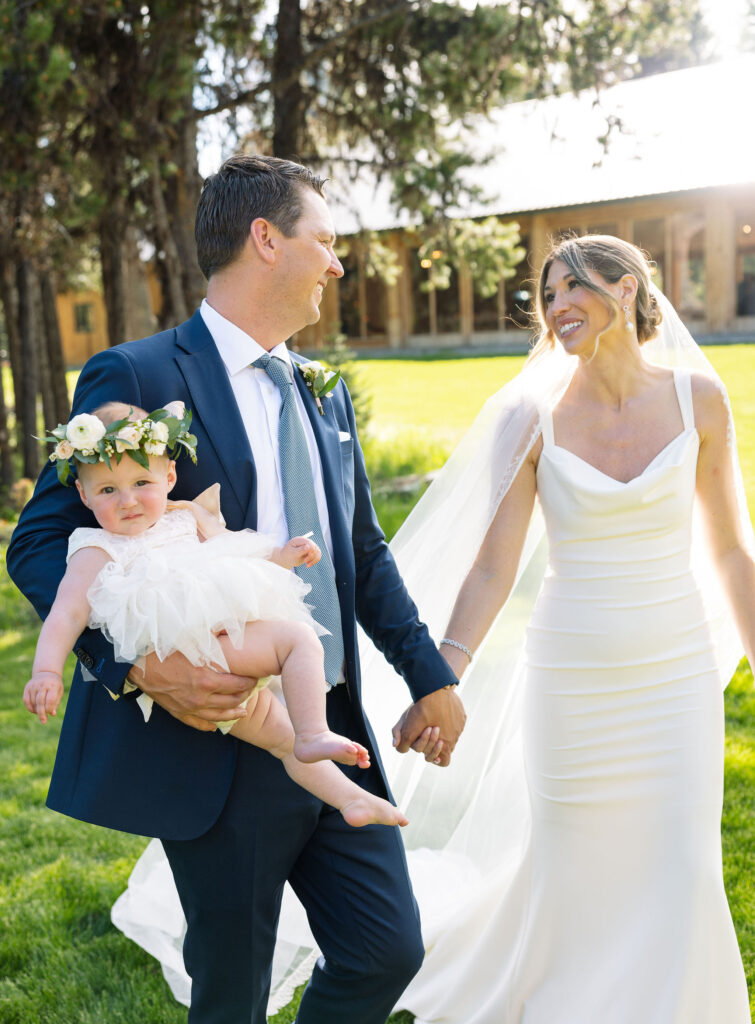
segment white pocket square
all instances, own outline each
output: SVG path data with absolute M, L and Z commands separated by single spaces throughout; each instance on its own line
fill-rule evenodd
M 344 442 L 351 440 L 351 435 L 347 432 L 339 431 L 339 441 Z

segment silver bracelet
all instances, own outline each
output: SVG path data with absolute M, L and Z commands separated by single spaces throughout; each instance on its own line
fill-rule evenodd
M 472 651 L 465 645 L 457 641 L 450 638 L 443 638 L 440 642 L 439 646 L 448 645 L 458 649 L 465 653 L 469 659 L 471 664 L 473 657 Z

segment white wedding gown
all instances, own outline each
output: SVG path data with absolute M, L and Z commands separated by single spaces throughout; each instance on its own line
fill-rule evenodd
M 750 1024 L 744 971 L 723 885 L 720 835 L 724 741 L 723 696 L 702 600 L 690 568 L 691 523 L 698 449 L 688 372 L 676 370 L 675 379 L 684 428 L 633 481 L 619 482 L 554 443 L 551 414 L 542 417 L 543 444 L 536 481 L 548 533 L 549 567 L 526 633 L 523 747 L 532 823 L 518 866 L 489 874 L 475 894 L 456 905 L 453 919 L 434 920 L 426 932 L 428 951 L 424 967 L 400 1002 L 423 1024 Z

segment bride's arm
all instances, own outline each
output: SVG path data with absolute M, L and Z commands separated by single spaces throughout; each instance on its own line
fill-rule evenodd
M 743 526 L 737 494 L 733 450 L 730 442 L 731 432 L 730 411 L 725 397 L 714 383 L 702 376 L 695 376 L 693 386 L 695 420 L 700 437 L 700 451 L 698 460 L 696 492 L 703 514 L 708 543 L 733 612 L 737 627 L 751 665 L 755 665 L 755 565 L 749 539 Z
M 444 636 L 463 644 L 474 652 L 484 638 L 512 589 L 533 509 L 536 490 L 536 467 L 542 442 L 538 441 L 523 464 L 505 496 L 485 537 L 473 565 L 460 589 Z M 444 658 L 457 676 L 461 676 L 469 662 L 466 653 L 454 647 L 444 644 L 441 649 Z

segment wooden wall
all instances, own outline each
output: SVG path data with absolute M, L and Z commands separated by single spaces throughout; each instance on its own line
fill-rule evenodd
M 63 292 L 57 296 L 56 302 L 65 362 L 69 366 L 80 366 L 92 355 L 108 347 L 108 339 L 105 307 L 101 293 L 94 291 Z

